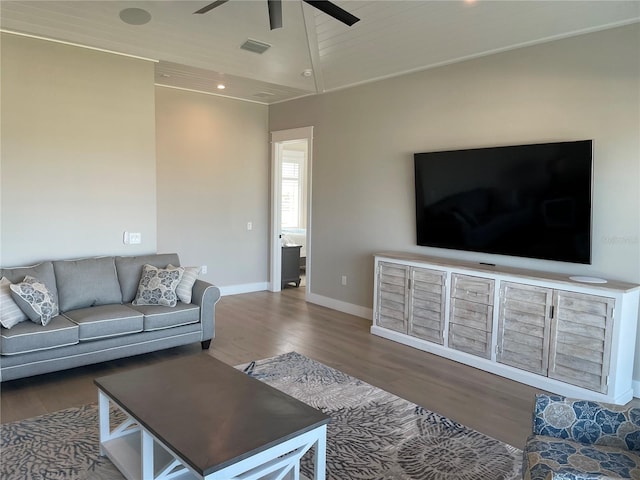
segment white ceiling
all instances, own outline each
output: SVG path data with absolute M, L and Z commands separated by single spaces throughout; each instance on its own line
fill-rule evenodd
M 157 60 L 155 83 L 218 94 L 216 86 L 221 81 L 226 85 L 223 95 L 267 104 L 358 84 L 528 45 L 640 21 L 640 0 L 628 1 L 607 0 L 531 1 L 509 0 L 372 0 L 337 0 L 333 2 L 362 19 L 351 28 L 298 0 L 283 0 L 283 28 L 270 31 L 266 0 L 232 0 L 200 16 L 192 13 L 214 0 L 144 1 L 4 1 L 0 2 L 0 25 L 3 30 L 39 36 Z M 142 8 L 152 15 L 149 23 L 137 26 L 124 23 L 118 15 L 124 8 Z M 271 48 L 261 55 L 238 48 L 249 38 L 270 44 Z M 301 74 L 307 68 L 314 72 L 308 78 Z

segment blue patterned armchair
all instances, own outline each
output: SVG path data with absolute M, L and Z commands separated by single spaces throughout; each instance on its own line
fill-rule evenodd
M 624 407 L 584 400 L 568 399 L 560 396 L 539 394 L 536 398 L 533 420 L 533 433 L 528 439 L 523 452 L 523 480 L 588 480 L 633 479 L 640 480 L 640 407 Z

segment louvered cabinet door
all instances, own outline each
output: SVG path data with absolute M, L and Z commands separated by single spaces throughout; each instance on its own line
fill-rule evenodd
M 445 284 L 446 272 L 413 267 L 410 272 L 411 284 L 408 333 L 413 336 L 439 344 L 443 344 L 443 335 L 445 315 Z
M 498 325 L 498 342 L 497 361 L 518 368 L 546 376 L 548 371 L 549 343 L 551 325 L 550 314 L 553 296 L 553 289 L 507 282 L 502 282 L 500 293 L 500 305 Z
M 377 278 L 377 286 L 378 292 L 377 297 L 377 315 L 376 322 L 378 326 L 403 333 L 407 333 L 408 299 L 409 295 L 408 284 L 409 267 L 402 265 L 384 262 L 380 262 Z
M 554 317 L 552 321 L 550 354 L 549 377 L 601 393 L 607 393 L 607 377 L 609 369 L 611 338 L 615 300 L 610 298 L 556 290 L 554 301 Z
M 493 304 L 495 283 L 493 279 L 482 278 L 459 274 L 452 274 L 448 343 L 448 347 L 485 358 L 491 358 L 491 349 L 493 314 Z

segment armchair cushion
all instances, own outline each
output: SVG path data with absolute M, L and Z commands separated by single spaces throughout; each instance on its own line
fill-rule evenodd
M 541 394 L 536 396 L 533 424 L 533 434 L 571 440 L 588 445 L 593 444 L 614 446 L 620 448 L 640 452 L 640 408 L 627 407 L 590 401 L 570 399 L 559 396 Z
M 640 480 L 640 407 L 621 406 L 586 400 L 571 399 L 555 395 L 537 394 L 536 398 L 533 419 L 533 434 L 528 438 L 523 453 L 523 480 L 592 480 L 629 479 Z
M 628 479 L 640 479 L 640 457 L 633 452 L 614 447 L 595 445 L 588 445 L 568 440 L 555 439 L 543 436 L 532 436 L 528 440 L 524 450 L 524 480 L 595 480 Z

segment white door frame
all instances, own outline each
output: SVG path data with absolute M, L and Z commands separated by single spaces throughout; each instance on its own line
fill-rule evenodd
M 311 227 L 312 223 L 311 204 L 311 185 L 313 138 L 313 126 L 271 132 L 271 208 L 270 275 L 269 290 L 273 292 L 281 292 L 281 240 L 280 236 L 281 230 L 281 152 L 283 144 L 287 142 L 307 140 L 306 182 L 307 211 L 306 240 L 306 269 L 305 296 L 308 297 L 310 293 L 311 249 Z

